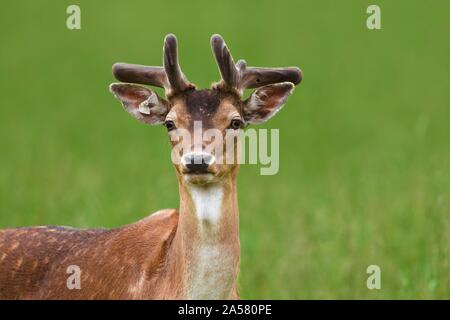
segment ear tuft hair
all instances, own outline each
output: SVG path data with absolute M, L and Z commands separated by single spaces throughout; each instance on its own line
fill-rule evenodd
M 262 87 L 253 92 L 249 98 L 244 103 L 244 117 L 247 123 L 257 124 L 265 122 L 275 115 L 282 108 L 290 94 L 292 93 L 295 86 L 292 82 L 283 82 L 281 83 L 271 84 Z

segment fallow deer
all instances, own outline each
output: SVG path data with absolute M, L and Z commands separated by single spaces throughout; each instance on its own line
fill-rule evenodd
M 240 257 L 239 222 L 236 183 L 239 164 L 219 162 L 215 154 L 205 151 L 207 146 L 218 142 L 202 140 L 199 145 L 192 145 L 194 151 L 181 154 L 181 162 L 174 165 L 178 181 L 180 201 L 179 209 L 164 209 L 132 224 L 114 229 L 76 229 L 50 226 L 14 228 L 0 230 L 0 299 L 239 299 L 237 287 Z M 113 65 L 113 74 L 121 83 L 113 83 L 109 89 L 121 103 L 126 111 L 143 123 L 151 125 L 164 124 L 170 137 L 182 128 L 192 133 L 194 121 L 201 121 L 204 130 L 214 127 L 224 134 L 228 130 L 240 130 L 248 124 L 262 123 L 278 112 L 303 76 L 297 67 L 281 68 L 267 68 L 247 67 L 243 59 L 235 63 L 222 37 L 218 35 L 211 36 L 211 45 L 222 79 L 209 89 L 198 90 L 186 78 L 179 67 L 176 36 L 168 35 L 165 39 L 163 51 L 163 68 L 121 63 Z M 81 271 L 79 288 L 70 290 L 67 286 L 67 267 L 77 265 Z M 165 89 L 165 99 L 158 96 L 153 90 L 135 84 L 157 86 Z M 256 89 L 246 100 L 242 99 L 243 91 L 248 88 Z

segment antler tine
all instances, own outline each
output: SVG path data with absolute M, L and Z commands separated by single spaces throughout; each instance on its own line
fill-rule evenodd
M 168 34 L 165 39 L 163 51 L 164 59 L 163 58 L 164 67 L 148 66 L 134 64 L 120 63 L 113 64 L 113 74 L 116 79 L 123 82 L 136 83 L 150 85 L 160 87 L 166 89 L 166 95 L 172 94 L 178 91 L 183 91 L 190 88 L 195 88 L 195 86 L 188 82 L 181 70 L 178 63 L 177 42 L 176 37 L 172 34 Z
M 257 88 L 266 85 L 275 83 L 286 82 L 291 82 L 296 85 L 300 83 L 302 79 L 302 71 L 296 67 L 274 68 L 249 67 L 242 70 L 241 74 L 241 78 L 240 87 L 244 88 Z
M 168 34 L 165 38 L 164 45 L 164 58 L 163 62 L 166 75 L 169 83 L 172 90 L 177 91 L 183 91 L 190 88 L 195 87 L 189 83 L 182 72 L 178 62 L 177 41 L 176 37 L 172 34 Z
M 219 68 L 222 78 L 222 83 L 225 83 L 229 87 L 236 89 L 240 94 L 244 89 L 251 88 L 256 88 L 270 84 L 284 82 L 291 82 L 296 85 L 300 83 L 302 79 L 302 72 L 298 67 L 272 68 L 248 67 L 247 68 L 245 60 L 239 60 L 235 65 L 231 54 L 222 37 L 216 34 L 211 37 L 211 46 Z
M 223 82 L 228 86 L 232 88 L 237 88 L 239 84 L 239 73 L 234 62 L 231 54 L 223 38 L 220 35 L 216 34 L 211 37 L 211 46 L 217 63 L 220 71 Z
M 157 67 L 123 63 L 115 63 L 112 69 L 114 77 L 118 80 L 124 82 L 137 83 L 142 84 L 151 85 L 163 88 L 167 88 L 168 84 L 166 75 L 165 71 L 163 67 Z

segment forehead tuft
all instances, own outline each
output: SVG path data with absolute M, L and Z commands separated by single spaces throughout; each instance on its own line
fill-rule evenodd
M 220 92 L 217 90 L 211 90 L 205 89 L 203 90 L 193 90 L 187 93 L 185 100 L 187 110 L 190 115 L 194 118 L 209 118 L 213 116 L 217 111 L 220 104 L 221 98 Z
M 233 95 L 232 93 L 224 92 L 214 89 L 203 89 L 201 90 L 189 90 L 178 96 L 172 101 L 173 105 L 172 112 L 174 112 L 180 127 L 192 127 L 195 120 L 196 121 L 201 121 L 205 127 L 213 127 L 222 121 L 228 119 L 230 114 L 234 111 L 240 112 L 240 101 L 239 97 Z

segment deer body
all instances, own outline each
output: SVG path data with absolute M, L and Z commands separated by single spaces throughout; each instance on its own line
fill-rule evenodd
M 144 297 L 146 281 L 151 283 L 155 271 L 159 269 L 159 260 L 167 252 L 177 228 L 178 214 L 175 210 L 167 210 L 131 225 L 117 229 L 107 230 L 96 229 L 92 230 L 81 230 L 53 227 L 39 227 L 19 229 L 7 229 L 0 233 L 3 254 L 0 266 L 0 299 L 102 299 Z M 81 271 L 81 288 L 69 290 L 67 286 L 67 268 L 72 265 L 79 266 Z M 152 292 L 148 292 L 148 298 L 153 297 Z
M 82 230 L 60 227 L 36 227 L 0 230 L 0 299 L 228 299 L 237 297 L 236 282 L 239 266 L 238 214 L 235 187 L 235 178 L 222 184 L 191 189 L 180 183 L 180 211 L 173 209 L 162 210 L 133 224 L 115 229 L 94 229 Z M 69 290 L 67 286 L 68 273 L 67 268 L 72 265 L 80 266 L 81 273 L 81 288 Z
M 164 67 L 152 67 L 124 64 L 115 64 L 112 71 L 118 80 L 165 87 L 166 99 L 161 98 L 150 89 L 132 84 L 115 83 L 109 89 L 121 102 L 126 111 L 140 121 L 151 125 L 165 123 L 173 149 L 175 171 L 178 181 L 180 202 L 179 209 L 164 209 L 135 223 L 114 229 L 89 229 L 83 230 L 60 227 L 32 227 L 0 230 L 0 299 L 238 299 L 237 284 L 240 257 L 239 224 L 236 183 L 238 169 L 237 144 L 224 144 L 222 139 L 230 132 L 237 132 L 247 124 L 264 122 L 278 111 L 301 79 L 299 68 L 247 68 L 243 60 L 235 64 L 222 38 L 216 35 L 212 39 L 212 47 L 223 79 L 211 89 L 198 90 L 186 80 L 178 64 L 176 37 L 168 35 L 164 45 Z M 186 140 L 186 135 L 202 133 L 213 128 L 217 134 L 214 139 Z M 68 285 L 73 265 L 80 269 L 80 287 L 74 288 Z M 244 88 L 258 88 L 246 101 L 241 100 Z M 187 148 L 178 149 L 181 137 Z M 233 155 L 230 162 L 220 151 Z M 199 129 L 196 125 L 199 121 L 204 126 Z

